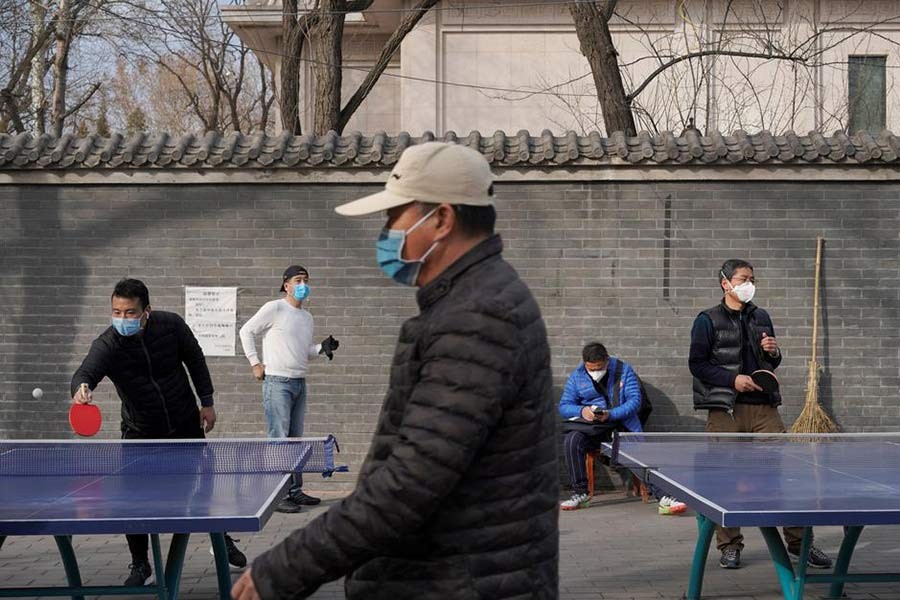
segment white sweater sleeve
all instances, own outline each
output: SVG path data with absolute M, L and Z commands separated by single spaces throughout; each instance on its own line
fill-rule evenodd
M 315 343 L 310 345 L 308 356 L 308 360 L 312 360 L 317 358 L 321 349 L 321 343 Z M 313 331 L 313 321 L 314 320 L 310 319 L 310 337 L 312 338 L 314 334 Z
M 256 314 L 241 327 L 240 334 L 241 342 L 245 354 L 252 367 L 260 363 L 258 356 L 256 345 L 256 337 L 268 330 L 272 325 L 277 312 L 277 305 L 273 302 L 268 302 L 259 309 Z

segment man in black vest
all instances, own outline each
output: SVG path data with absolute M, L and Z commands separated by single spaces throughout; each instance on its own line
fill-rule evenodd
M 775 371 L 782 359 L 771 319 L 767 312 L 750 302 L 756 292 L 753 266 L 744 260 L 733 259 L 725 262 L 717 274 L 723 294 L 723 302 L 697 315 L 692 328 L 689 364 L 693 379 L 694 409 L 709 410 L 706 431 L 741 433 L 782 433 L 786 431 L 777 407 L 782 403 L 779 392 L 767 393 L 751 379 L 750 374 L 759 369 Z M 717 547 L 721 552 L 720 567 L 730 569 L 739 568 L 743 539 L 739 528 L 716 527 Z M 803 531 L 801 527 L 785 527 L 783 531 L 788 550 L 793 555 L 799 555 Z M 814 545 L 809 551 L 808 566 L 815 568 L 831 568 L 832 560 Z

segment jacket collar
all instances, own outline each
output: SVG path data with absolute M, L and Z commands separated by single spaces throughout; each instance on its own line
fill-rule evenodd
M 614 356 L 610 356 L 607 366 L 607 376 L 611 377 L 615 370 L 616 365 L 618 359 Z M 592 382 L 594 382 L 587 370 L 586 366 L 584 362 L 582 362 L 579 367 L 579 371 Z
M 502 252 L 503 246 L 502 240 L 498 234 L 494 234 L 475 246 L 446 269 L 427 285 L 417 291 L 417 300 L 420 310 L 424 310 L 449 292 L 453 285 L 454 281 L 471 267 Z
M 757 306 L 751 302 L 745 303 L 741 310 L 737 311 L 729 307 L 726 303 L 723 296 L 723 298 L 720 304 L 727 314 L 738 315 L 736 314 L 742 313 L 748 316 L 757 310 Z

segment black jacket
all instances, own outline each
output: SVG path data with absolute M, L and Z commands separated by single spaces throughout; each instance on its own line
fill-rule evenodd
M 551 389 L 550 353 L 538 304 L 512 267 L 501 258 L 502 240 L 495 235 L 477 246 L 417 293 L 420 314 L 403 324 L 391 369 L 390 385 L 380 413 L 375 435 L 354 493 L 255 561 L 251 570 L 257 589 L 265 600 L 306 597 L 323 583 L 346 574 L 346 595 L 352 599 L 556 598 L 558 594 L 558 466 L 556 452 L 557 417 Z
M 82 383 L 87 383 L 93 390 L 105 376 L 112 381 L 122 402 L 122 427 L 142 434 L 165 437 L 190 419 L 196 419 L 199 424 L 197 400 L 188 380 L 186 367 L 204 406 L 212 406 L 214 389 L 202 350 L 190 329 L 179 315 L 162 311 L 153 311 L 148 319 L 143 335 L 122 336 L 111 326 L 95 339 L 88 354 L 73 376 L 71 383 L 71 391 L 73 396 Z
M 773 338 L 775 334 L 771 319 L 767 312 L 751 303 L 747 303 L 740 311 L 731 310 L 724 302 L 701 313 L 696 318 L 692 331 L 689 364 L 693 377 L 694 409 L 718 409 L 733 410 L 735 403 L 781 405 L 781 395 L 777 392 L 770 394 L 759 392 L 738 394 L 734 388 L 734 382 L 738 374 L 748 375 L 757 369 L 774 370 L 781 362 L 780 350 L 774 358 L 765 353 L 760 346 L 763 333 Z

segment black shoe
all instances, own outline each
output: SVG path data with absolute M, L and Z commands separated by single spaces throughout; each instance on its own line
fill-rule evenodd
M 741 561 L 740 556 L 741 551 L 736 548 L 727 548 L 723 550 L 719 563 L 719 566 L 726 569 L 735 569 L 740 568 Z
M 302 506 L 299 502 L 295 501 L 291 496 L 286 496 L 278 502 L 275 508 L 275 512 L 292 514 L 301 512 Z
M 312 506 L 317 505 L 321 502 L 320 498 L 310 496 L 306 494 L 301 490 L 299 490 L 289 495 L 298 504 L 302 506 Z
M 235 544 L 236 541 L 241 541 L 232 538 L 227 534 L 224 535 L 229 565 L 239 568 L 244 568 L 247 564 L 247 559 L 243 552 L 240 551 Z
M 123 584 L 126 586 L 130 586 L 131 587 L 148 585 L 152 579 L 152 570 L 149 561 L 144 560 L 142 561 L 137 561 L 129 565 L 130 569 L 130 574 Z
M 821 569 L 830 569 L 833 565 L 832 560 L 821 550 L 814 546 L 811 546 L 807 560 L 807 567 Z M 789 553 L 795 558 L 799 558 L 799 548 L 795 549 L 789 549 Z

